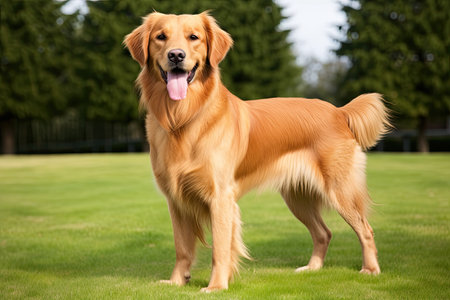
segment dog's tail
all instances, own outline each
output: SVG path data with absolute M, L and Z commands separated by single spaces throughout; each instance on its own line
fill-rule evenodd
M 348 125 L 359 145 L 365 150 L 376 144 L 376 143 L 380 137 L 388 132 L 392 127 L 390 120 L 390 112 L 384 103 L 385 101 L 380 94 L 374 93 L 369 94 L 363 94 L 354 99 L 346 105 L 340 108 L 344 113 L 347 119 Z

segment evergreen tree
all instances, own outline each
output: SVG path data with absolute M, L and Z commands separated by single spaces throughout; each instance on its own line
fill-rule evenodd
M 347 16 L 348 24 L 346 31 L 346 40 L 342 41 L 337 54 L 348 57 L 352 64 L 346 78 L 346 83 L 343 88 L 343 95 L 349 99 L 357 93 L 375 91 L 383 93 L 394 105 L 393 109 L 402 115 L 416 120 L 418 131 L 418 148 L 425 153 L 428 149 L 425 133 L 427 119 L 437 114 L 448 114 L 450 110 L 450 62 L 449 58 L 450 40 L 450 2 L 445 0 L 385 0 L 375 1 L 361 0 L 342 7 Z
M 336 96 L 339 92 L 339 88 L 342 86 L 344 78 L 348 68 L 347 64 L 344 60 L 336 59 L 325 62 L 321 62 L 314 58 L 310 58 L 304 66 L 305 79 L 302 88 L 305 97 L 310 98 L 317 98 L 328 101 L 336 105 L 341 104 L 336 101 Z
M 124 0 L 120 1 L 88 1 L 89 12 L 86 16 L 82 25 L 80 37 L 76 48 L 78 52 L 77 67 L 77 77 L 81 79 L 79 83 L 79 110 L 82 117 L 93 120 L 124 121 L 136 120 L 138 116 L 138 101 L 133 84 L 139 71 L 139 66 L 130 62 L 129 54 L 122 44 L 125 35 L 132 31 L 142 21 L 141 17 L 145 15 L 150 11 L 155 1 L 147 1 Z
M 214 2 L 212 13 L 222 27 L 230 33 L 235 42 L 232 50 L 228 53 L 227 57 L 221 64 L 223 81 L 230 90 L 241 98 L 246 99 L 286 96 L 299 96 L 299 88 L 301 81 L 301 68 L 296 65 L 295 57 L 292 52 L 291 45 L 287 42 L 288 30 L 279 30 L 279 26 L 284 17 L 281 14 L 281 8 L 272 0 L 257 0 L 245 1 L 233 0 Z
M 71 78 L 70 55 L 71 38 L 73 31 L 73 16 L 66 16 L 62 14 L 60 8 L 65 2 L 28 0 L 30 1 L 1 1 L 1 33 L 0 40 L 1 50 L 0 111 L 0 122 L 2 141 L 2 153 L 11 154 L 15 152 L 14 128 L 14 120 L 35 119 L 48 119 L 51 115 L 62 112 L 66 109 L 69 100 L 66 96 L 67 85 Z

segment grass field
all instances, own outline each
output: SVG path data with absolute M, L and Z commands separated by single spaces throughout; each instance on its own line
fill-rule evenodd
M 199 293 L 200 288 L 208 284 L 211 261 L 210 249 L 199 247 L 197 262 L 193 269 L 191 283 L 182 288 L 159 284 L 157 280 L 169 278 L 174 261 L 174 251 L 170 220 L 165 200 L 155 188 L 147 154 L 127 155 L 77 155 L 0 157 L 0 299 L 109 299 L 116 298 L 139 299 L 176 299 L 180 298 L 229 299 L 446 299 L 450 299 L 450 154 L 419 155 L 369 154 L 368 179 L 370 191 L 375 203 L 370 221 L 375 231 L 382 274 L 376 277 L 358 274 L 361 264 L 361 250 L 356 236 L 347 224 L 334 212 L 325 212 L 325 220 L 333 233 L 333 237 L 324 267 L 321 271 L 296 274 L 294 269 L 307 263 L 312 249 L 309 233 L 290 213 L 279 196 L 273 193 L 249 194 L 240 201 L 244 226 L 244 239 L 254 259 L 243 263 L 240 274 L 230 286 L 229 290 L 207 295 Z

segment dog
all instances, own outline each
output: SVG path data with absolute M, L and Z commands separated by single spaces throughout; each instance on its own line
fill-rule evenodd
M 279 98 L 243 101 L 227 90 L 220 80 L 219 66 L 233 43 L 231 36 L 219 27 L 215 19 L 207 12 L 195 15 L 170 15 L 154 12 L 145 17 L 142 24 L 125 37 L 124 44 L 142 68 L 136 82 L 141 92 L 140 103 L 146 111 L 146 129 L 153 171 L 158 186 L 167 199 L 173 230 L 176 260 L 170 280 L 161 282 L 183 285 L 190 280 L 190 268 L 194 260 L 197 238 L 205 244 L 204 225 L 210 226 L 212 237 L 212 269 L 209 285 L 201 290 L 205 292 L 227 289 L 232 276 L 238 269 L 240 258 L 250 258 L 242 239 L 240 211 L 236 201 L 252 188 L 271 188 L 280 192 L 290 210 L 309 230 L 313 241 L 313 253 L 307 265 L 299 268 L 297 272 L 321 269 L 332 234 L 320 216 L 321 208 L 328 207 L 335 209 L 355 231 L 362 247 L 362 273 L 380 274 L 373 231 L 366 218 L 368 208 L 371 201 L 367 190 L 365 174 L 366 157 L 363 151 L 373 146 L 390 127 L 389 112 L 380 94 L 362 94 L 343 107 L 338 108 L 327 102 L 316 99 L 294 98 Z

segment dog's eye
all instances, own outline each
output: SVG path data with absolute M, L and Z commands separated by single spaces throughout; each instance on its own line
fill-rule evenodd
M 167 39 L 166 35 L 163 33 L 156 36 L 158 37 L 155 37 L 159 40 L 163 40 L 162 41 Z
M 197 40 L 200 38 L 196 35 L 192 34 L 191 36 L 190 34 L 190 39 L 193 40 Z

